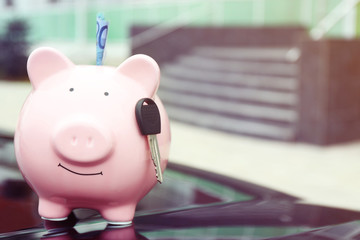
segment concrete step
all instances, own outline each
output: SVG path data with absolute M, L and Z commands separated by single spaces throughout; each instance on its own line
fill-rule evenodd
M 214 98 L 229 99 L 233 101 L 244 101 L 258 103 L 266 105 L 266 104 L 270 104 L 289 106 L 296 106 L 298 101 L 296 93 L 286 92 L 277 92 L 268 90 L 258 89 L 244 88 L 222 85 L 217 85 L 210 83 L 204 82 L 186 81 L 182 81 L 176 78 L 166 76 L 162 76 L 162 81 L 160 85 L 160 90 L 164 92 L 166 91 L 187 93 L 187 94 L 203 96 L 210 98 Z
M 178 79 L 180 81 L 186 80 L 187 81 L 192 81 L 204 83 L 209 83 L 230 86 L 252 88 L 269 89 L 284 91 L 296 91 L 298 88 L 298 83 L 295 77 L 274 76 L 260 75 L 239 73 L 218 71 L 211 69 L 205 71 L 201 69 L 191 68 L 178 64 L 179 65 L 171 64 L 167 64 L 162 67 L 162 74 L 166 80 L 166 78 Z
M 227 100 L 204 96 L 195 95 L 191 95 L 184 93 L 165 90 L 161 88 L 158 93 L 165 105 L 170 105 L 176 108 L 189 109 L 189 111 L 198 110 L 202 112 L 207 112 L 208 114 L 221 115 L 251 119 L 258 119 L 290 123 L 295 123 L 297 120 L 297 112 L 291 108 L 283 108 L 268 106 L 261 106 L 253 104 L 249 104 Z
M 226 59 L 256 61 L 267 61 L 290 62 L 295 62 L 299 59 L 300 55 L 300 50 L 295 47 L 241 47 L 221 47 L 205 46 L 194 48 L 194 50 L 190 53 L 193 55 L 205 57 L 210 58 L 217 58 Z
M 174 107 L 171 105 L 166 105 L 167 111 L 171 119 L 190 124 L 209 128 L 227 132 L 232 133 L 246 135 L 279 140 L 286 141 L 290 141 L 294 140 L 295 136 L 294 125 L 279 125 L 246 120 L 241 119 L 237 118 L 232 118 L 224 115 L 220 115 L 206 112 L 201 112 L 197 110 L 187 109 L 189 108 Z
M 260 75 L 283 76 L 287 76 L 292 77 L 297 76 L 298 72 L 298 66 L 296 63 L 282 62 L 265 62 L 241 60 L 211 58 L 203 56 L 191 55 L 183 55 L 178 58 L 173 64 L 179 64 L 188 68 L 194 68 L 205 71 L 210 71 L 208 70 L 236 73 L 244 73 Z

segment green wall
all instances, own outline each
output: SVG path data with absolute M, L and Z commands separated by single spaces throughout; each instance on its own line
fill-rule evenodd
M 182 20 L 190 20 L 190 25 L 197 26 L 207 26 L 211 25 L 224 26 L 242 26 L 263 25 L 267 26 L 290 25 L 304 25 L 310 29 L 327 13 L 333 9 L 341 0 L 222 0 L 195 0 L 193 1 L 174 1 L 146 4 L 129 4 L 123 3 L 98 6 L 89 1 L 83 14 L 85 24 L 81 25 L 85 28 L 80 34 L 78 30 L 79 26 L 76 6 L 57 8 L 56 4 L 48 11 L 35 11 L 23 12 L 20 14 L 3 14 L 0 18 L 3 22 L 16 18 L 21 18 L 27 21 L 31 30 L 30 38 L 32 42 L 43 41 L 75 41 L 82 38 L 89 42 L 95 41 L 95 23 L 96 15 L 99 11 L 104 13 L 105 17 L 110 21 L 109 32 L 108 38 L 110 42 L 120 42 L 125 41 L 128 37 L 129 29 L 132 24 L 146 24 L 153 25 L 173 19 L 178 16 L 183 15 Z M 343 19 L 329 31 L 328 36 L 337 37 L 342 37 L 344 25 Z M 360 32 L 359 24 L 355 24 L 355 31 L 359 36 Z M 360 9 L 358 5 L 357 13 Z M 358 15 L 356 19 L 360 19 Z

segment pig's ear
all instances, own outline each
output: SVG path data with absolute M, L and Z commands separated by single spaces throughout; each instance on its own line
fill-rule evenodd
M 140 83 L 146 90 L 150 97 L 154 96 L 156 92 L 160 82 L 160 70 L 158 65 L 155 60 L 150 57 L 146 55 L 139 54 L 131 57 L 124 61 L 117 69 L 118 72 Z
M 36 89 L 39 84 L 50 76 L 60 71 L 71 67 L 75 65 L 64 55 L 56 50 L 52 48 L 45 47 L 41 47 L 33 51 L 30 55 L 27 62 L 27 69 L 30 80 L 34 89 Z

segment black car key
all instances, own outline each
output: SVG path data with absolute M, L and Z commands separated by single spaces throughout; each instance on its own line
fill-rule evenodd
M 151 157 L 153 161 L 155 168 L 156 177 L 158 182 L 162 184 L 163 178 L 160 163 L 160 153 L 156 134 L 159 134 L 161 131 L 161 122 L 159 110 L 156 104 L 152 99 L 148 98 L 143 98 L 138 101 L 136 105 L 135 112 L 138 125 L 142 134 L 147 136 L 150 149 Z

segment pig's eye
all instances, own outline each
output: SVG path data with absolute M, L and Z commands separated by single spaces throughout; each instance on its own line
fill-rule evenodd
M 104 95 L 107 96 L 110 94 L 108 92 L 104 92 Z
M 74 91 L 74 88 L 70 88 L 69 91 L 72 92 Z

